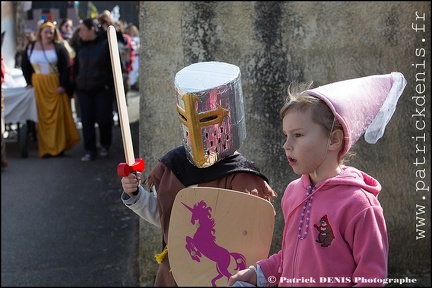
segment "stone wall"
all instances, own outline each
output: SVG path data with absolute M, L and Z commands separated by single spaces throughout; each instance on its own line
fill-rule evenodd
M 238 65 L 241 70 L 246 115 L 247 137 L 240 150 L 245 156 L 256 162 L 280 196 L 274 203 L 277 210 L 276 226 L 271 253 L 279 250 L 283 227 L 282 214 L 279 203 L 286 185 L 297 177 L 288 165 L 282 147 L 284 138 L 278 113 L 286 95 L 287 86 L 292 81 L 314 81 L 315 86 L 346 79 L 399 71 L 405 75 L 408 84 L 382 139 L 373 146 L 360 139 L 355 148 L 356 156 L 348 163 L 365 171 L 380 181 L 382 189 L 379 199 L 382 203 L 387 221 L 390 246 L 389 277 L 394 278 L 412 277 L 430 284 L 430 257 L 431 253 L 430 222 L 430 139 L 431 121 L 430 104 L 431 78 L 430 19 L 431 5 L 429 1 L 417 2 L 398 1 L 366 2 L 228 2 L 222 1 L 140 2 L 140 36 L 141 40 L 140 61 L 140 156 L 146 160 L 146 173 L 156 164 L 158 157 L 181 142 L 175 102 L 173 79 L 176 72 L 190 64 L 202 61 L 221 61 Z M 161 235 L 158 229 L 142 221 L 140 231 L 140 281 L 142 286 L 152 286 L 157 264 L 153 256 L 161 250 Z M 424 119 L 425 127 L 418 125 Z

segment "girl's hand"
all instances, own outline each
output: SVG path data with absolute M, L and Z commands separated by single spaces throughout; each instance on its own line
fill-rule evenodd
M 251 268 L 249 268 L 240 271 L 233 275 L 228 279 L 227 286 L 231 286 L 237 281 L 242 281 L 247 282 L 256 286 L 257 282 L 257 276 L 255 270 Z

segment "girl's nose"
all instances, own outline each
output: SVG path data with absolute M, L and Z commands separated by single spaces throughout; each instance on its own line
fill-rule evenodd
M 284 142 L 282 146 L 284 150 L 290 150 L 291 148 L 291 146 L 289 142 L 288 137 Z

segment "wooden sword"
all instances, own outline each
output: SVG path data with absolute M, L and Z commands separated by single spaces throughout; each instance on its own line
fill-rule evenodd
M 130 173 L 138 171 L 140 172 L 144 171 L 145 163 L 143 159 L 139 158 L 135 158 L 133 148 L 128 114 L 124 87 L 123 85 L 122 72 L 120 63 L 120 59 L 118 47 L 116 30 L 114 26 L 110 25 L 107 30 L 109 47 L 114 80 L 118 110 L 121 129 L 124 151 L 125 153 L 126 163 L 120 163 L 117 168 L 117 174 L 121 177 L 127 177 Z

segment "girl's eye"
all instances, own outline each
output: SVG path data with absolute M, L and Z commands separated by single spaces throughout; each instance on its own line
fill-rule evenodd
M 297 133 L 293 135 L 295 136 L 294 137 L 298 138 L 302 136 L 302 134 Z

